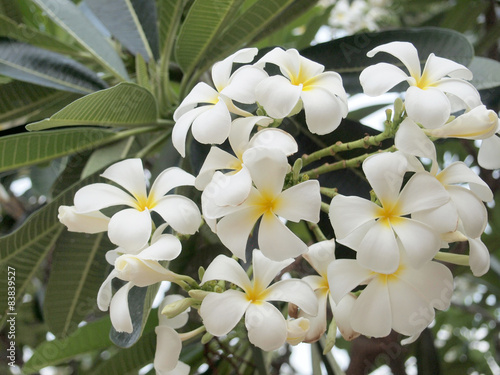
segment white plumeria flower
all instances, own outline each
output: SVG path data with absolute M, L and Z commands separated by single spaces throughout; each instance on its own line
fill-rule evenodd
M 330 285 L 334 286 L 331 290 L 334 301 L 339 302 L 351 291 L 359 285 L 367 285 L 353 304 L 350 316 L 350 323 L 355 331 L 370 337 L 384 337 L 390 334 L 392 329 L 404 335 L 412 336 L 420 332 L 431 323 L 435 315 L 434 309 L 443 310 L 448 309 L 453 291 L 453 275 L 447 267 L 437 262 L 431 261 L 424 264 L 418 269 L 413 268 L 407 261 L 403 252 L 401 256 L 401 263 L 394 273 L 379 273 L 369 268 L 363 267 L 357 260 L 339 259 L 331 263 L 328 269 L 328 278 Z
M 173 128 L 172 137 L 173 144 L 182 157 L 185 157 L 185 146 L 187 134 L 191 126 L 193 137 L 199 142 L 205 144 L 222 144 L 227 138 L 230 130 L 231 118 L 231 113 L 249 117 L 248 112 L 242 110 L 235 106 L 232 100 L 247 104 L 255 103 L 254 93 L 256 84 L 267 77 L 267 73 L 257 67 L 248 65 L 241 67 L 231 74 L 233 63 L 250 63 L 259 50 L 255 48 L 247 48 L 239 51 L 214 65 L 212 69 L 212 78 L 215 89 L 202 82 L 198 83 L 184 99 L 174 113 L 173 119 L 176 123 Z
M 330 219 L 335 232 L 337 241 L 357 251 L 357 259 L 360 264 L 377 272 L 388 273 L 395 272 L 399 265 L 399 240 L 413 267 L 419 267 L 434 257 L 441 245 L 440 233 L 435 227 L 448 231 L 456 230 L 458 218 L 447 211 L 440 215 L 435 215 L 426 223 L 405 216 L 422 211 L 438 208 L 449 202 L 449 195 L 438 181 L 426 172 L 415 173 L 400 191 L 407 168 L 407 160 L 402 154 L 382 153 L 370 157 L 363 162 L 363 170 L 381 205 L 375 203 L 360 197 L 338 195 L 333 198 L 330 207 Z
M 236 260 L 223 255 L 217 256 L 204 273 L 202 284 L 211 280 L 224 280 L 232 283 L 239 287 L 242 291 L 230 289 L 222 293 L 210 293 L 203 299 L 199 313 L 208 332 L 215 336 L 222 336 L 228 334 L 244 316 L 250 342 L 256 346 L 266 351 L 271 351 L 277 349 L 284 344 L 287 338 L 287 326 L 286 321 L 281 312 L 268 301 L 280 301 L 293 303 L 311 315 L 315 315 L 318 309 L 317 300 L 311 288 L 304 281 L 296 279 L 287 279 L 279 281 L 269 286 L 275 277 L 286 267 L 292 263 L 294 259 L 289 259 L 277 262 L 268 259 L 258 250 L 253 250 L 253 280 L 251 281 L 243 269 Z
M 150 190 L 147 194 L 145 177 L 141 159 L 127 159 L 114 164 L 106 169 L 101 176 L 112 181 L 121 186 L 124 190 L 106 183 L 96 183 L 83 187 L 75 193 L 74 203 L 76 211 L 81 214 L 95 212 L 108 207 L 124 205 L 130 207 L 119 211 L 111 217 L 108 227 L 108 235 L 111 242 L 129 251 L 140 249 L 146 245 L 151 235 L 152 228 L 151 211 L 155 211 L 175 230 L 184 234 L 194 234 L 198 229 L 201 222 L 201 215 L 195 203 L 186 197 L 178 195 L 165 195 L 171 190 L 179 186 L 194 186 L 194 176 L 176 167 L 168 168 L 158 175 Z
M 291 49 L 285 51 L 280 48 L 274 48 L 255 64 L 262 67 L 267 63 L 272 63 L 278 66 L 284 76 L 275 75 L 261 81 L 256 87 L 256 98 L 258 103 L 263 106 L 269 116 L 278 119 L 297 113 L 303 105 L 307 127 L 313 133 L 321 135 L 330 133 L 338 127 L 342 119 L 346 116 L 348 111 L 347 98 L 340 75 L 334 72 L 324 72 L 324 66 L 301 56 L 297 50 Z
M 233 121 L 229 138 L 229 143 L 235 155 L 233 155 L 217 147 L 213 146 L 208 154 L 200 171 L 195 181 L 195 185 L 199 190 L 203 190 L 211 180 L 216 170 L 228 170 L 229 172 L 219 175 L 216 184 L 212 184 L 212 198 L 215 204 L 221 206 L 241 204 L 249 195 L 252 184 L 250 172 L 243 162 L 243 153 L 253 147 L 274 148 L 283 151 L 287 156 L 297 152 L 298 146 L 294 138 L 289 134 L 279 129 L 272 128 L 259 131 L 250 138 L 252 130 L 256 124 L 267 125 L 273 120 L 263 116 L 254 117 L 240 118 Z
M 116 331 L 131 333 L 133 328 L 128 306 L 128 293 L 133 286 L 143 287 L 152 285 L 162 281 L 176 282 L 178 275 L 160 265 L 159 261 L 169 261 L 174 259 L 181 253 L 181 244 L 178 238 L 170 234 L 161 234 L 167 225 L 163 223 L 155 232 L 151 241 L 151 245 L 144 248 L 137 254 L 128 253 L 122 249 L 112 250 L 107 258 L 108 261 L 112 261 L 114 268 L 110 273 L 99 289 L 97 297 L 97 303 L 100 310 L 105 311 L 109 308 L 111 321 Z M 128 282 L 123 286 L 112 296 L 112 287 L 111 282 L 115 277 Z
M 107 231 L 110 219 L 110 218 L 103 214 L 99 211 L 86 213 L 78 213 L 75 208 L 75 206 L 63 206 L 65 205 L 59 207 L 58 212 L 58 220 L 67 227 L 68 231 L 93 234 Z
M 318 223 L 321 203 L 318 180 L 309 180 L 298 184 L 282 191 L 286 174 L 289 168 L 286 155 L 281 150 L 256 147 L 246 151 L 243 155 L 243 162 L 248 169 L 254 183 L 246 200 L 238 206 L 219 206 L 212 200 L 209 187 L 202 194 L 202 210 L 205 217 L 209 219 L 220 219 L 216 226 L 216 232 L 223 244 L 227 247 L 239 258 L 246 260 L 245 251 L 248 238 L 256 222 L 261 218 L 258 234 L 259 247 L 266 256 L 274 260 L 282 260 L 297 256 L 307 251 L 307 247 L 282 221 L 279 217 L 295 222 L 302 220 Z M 214 178 L 221 172 L 216 172 Z
M 305 340 L 306 335 L 310 328 L 310 321 L 305 318 L 301 317 L 296 319 L 290 318 L 286 319 L 287 331 L 287 335 L 286 342 L 293 346 L 297 345 Z
M 182 348 L 182 341 L 181 336 L 177 333 L 176 329 L 183 327 L 188 321 L 190 308 L 173 318 L 167 318 L 161 314 L 162 308 L 169 304 L 185 298 L 180 295 L 169 295 L 164 298 L 158 309 L 159 315 L 159 325 L 154 329 L 157 336 L 157 340 L 154 361 L 154 367 L 158 375 L 188 375 L 191 367 L 180 361 L 179 358 Z
M 469 109 L 481 105 L 479 93 L 472 84 L 466 81 L 472 79 L 472 73 L 464 66 L 453 61 L 430 54 L 422 72 L 417 49 L 409 42 L 391 42 L 380 46 L 368 51 L 367 56 L 371 57 L 380 52 L 391 54 L 402 62 L 408 70 L 408 74 L 398 67 L 387 63 L 381 63 L 365 68 L 360 75 L 360 82 L 366 94 L 372 96 L 381 95 L 399 83 L 405 80 L 410 86 L 405 93 L 405 108 L 409 117 L 426 128 L 434 129 L 446 123 L 451 113 L 461 109 Z
M 328 301 L 339 329 L 343 337 L 349 341 L 359 335 L 352 331 L 348 321 L 341 319 L 337 320 L 337 305 L 331 297 L 327 271 L 329 264 L 335 260 L 335 240 L 329 240 L 316 243 L 310 246 L 308 252 L 302 255 L 319 275 L 304 276 L 303 280 L 309 284 L 314 291 L 318 301 L 318 314 L 313 317 L 301 310 L 298 316 L 307 318 L 310 322 L 310 327 L 303 341 L 309 343 L 319 340 L 327 328 L 327 317 Z M 350 295 L 345 299 L 351 299 Z

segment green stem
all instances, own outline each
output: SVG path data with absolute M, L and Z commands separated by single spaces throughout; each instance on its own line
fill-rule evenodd
M 469 256 L 467 255 L 442 252 L 438 252 L 434 257 L 435 260 L 442 261 L 458 265 L 465 266 L 469 266 Z
M 321 210 L 326 213 L 329 213 L 330 207 L 330 205 L 326 203 L 322 202 L 321 203 Z
M 338 189 L 336 188 L 332 188 L 320 187 L 320 192 L 321 194 L 326 196 L 330 198 L 332 198 L 337 195 L 338 195 Z
M 308 222 L 308 226 L 309 228 L 314 234 L 318 242 L 324 241 L 328 239 L 326 237 L 318 225 L 314 223 Z

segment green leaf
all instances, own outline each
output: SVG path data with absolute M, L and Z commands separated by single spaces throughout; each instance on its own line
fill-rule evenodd
M 108 166 L 113 163 L 126 158 L 129 152 L 134 141 L 135 137 L 130 137 L 120 141 L 112 143 L 112 144 L 99 148 L 92 153 L 87 162 L 82 172 L 82 178 L 90 175 Z
M 395 41 L 407 41 L 413 43 L 418 50 L 421 63 L 425 62 L 430 53 L 449 59 L 468 66 L 474 55 L 473 47 L 464 35 L 452 30 L 429 27 L 427 28 L 400 29 L 371 33 L 363 33 L 319 44 L 301 51 L 301 55 L 324 65 L 327 70 L 333 70 L 341 74 L 346 91 L 351 94 L 363 92 L 359 80 L 359 75 L 364 68 L 382 61 L 389 62 L 404 68 L 401 62 L 387 53 L 379 53 L 371 58 L 366 56 L 367 52 L 379 45 Z
M 189 76 L 199 62 L 206 57 L 206 52 L 223 28 L 241 4 L 243 0 L 215 0 L 211 1 L 201 0 L 195 0 L 188 13 L 180 29 L 176 44 L 176 60 L 179 65 L 185 74 Z
M 19 8 L 18 3 L 19 2 L 8 0 L 0 0 L 0 13 L 5 15 L 9 18 L 15 21 L 19 21 L 19 23 L 22 19 L 22 14 Z
M 41 86 L 29 84 L 24 82 L 16 81 L 12 81 L 0 86 L 0 130 L 4 130 L 14 126 L 23 125 L 30 121 L 38 120 L 45 116 L 42 114 L 50 115 L 81 96 L 78 94 L 70 94 Z
M 87 125 L 115 127 L 125 127 L 142 126 L 156 124 L 158 115 L 156 101 L 153 95 L 146 89 L 138 85 L 127 82 L 123 82 L 113 87 L 90 94 L 79 99 L 70 104 L 49 118 L 35 123 L 29 124 L 27 130 L 40 130 L 64 126 Z
M 96 309 L 96 299 L 98 291 L 106 276 L 108 265 L 105 259 L 106 252 L 116 247 L 108 239 L 106 233 L 101 233 L 93 235 L 65 231 L 59 238 L 53 253 L 51 271 L 44 301 L 44 316 L 49 329 L 56 337 L 64 337 L 76 330 L 79 323 L 85 319 L 90 313 Z
M 108 316 L 97 321 L 89 323 L 79 329 L 71 335 L 65 338 L 44 342 L 36 348 L 31 358 L 27 361 L 23 367 L 23 373 L 29 375 L 37 372 L 42 368 L 59 364 L 68 361 L 76 356 L 98 350 L 102 350 L 111 346 L 112 342 L 110 341 L 108 333 L 111 327 L 111 322 Z
M 136 76 L 137 84 L 142 87 L 153 93 L 154 92 L 154 88 L 152 87 L 150 79 L 148 70 L 148 66 L 145 61 L 143 57 L 139 54 L 138 54 L 135 59 L 136 65 Z
M 162 60 L 168 60 L 170 57 L 172 49 L 177 33 L 177 28 L 178 28 L 184 7 L 185 1 L 183 0 L 161 0 L 158 2 L 159 24 L 160 54 Z
M 117 134 L 113 131 L 90 128 L 80 128 L 78 129 L 68 129 L 51 131 L 36 133 L 24 133 L 7 136 L 0 138 L 0 171 L 10 170 L 30 165 L 38 164 L 56 158 L 90 149 L 109 141 Z
M 69 0 L 31 0 L 35 3 L 57 24 L 65 30 L 83 47 L 93 56 L 95 60 L 114 75 L 123 80 L 128 80 L 128 75 L 124 65 L 118 54 L 113 47 L 87 18 L 81 12 L 74 3 Z
M 135 0 L 86 0 L 86 3 L 95 15 L 103 24 L 112 35 L 127 49 L 134 55 L 140 54 L 147 61 L 158 56 L 158 31 L 156 25 L 156 7 L 155 0 L 141 0 L 140 4 Z
M 500 86 L 500 62 L 495 60 L 483 57 L 475 56 L 468 67 L 473 73 L 473 78 L 471 82 L 477 90 L 489 89 Z
M 65 228 L 59 221 L 57 217 L 58 213 L 58 209 L 60 205 L 72 205 L 74 196 L 77 190 L 86 185 L 92 183 L 97 182 L 98 177 L 94 175 L 73 185 L 65 191 L 50 203 L 37 211 L 29 217 L 21 227 L 14 232 L 0 239 L 0 300 L 3 311 L 7 312 L 7 277 L 8 267 L 15 269 L 16 301 L 19 302 L 23 295 L 31 279 L 39 270 L 47 255 L 54 245 L 58 237 Z M 2 319 L 4 322 L 7 316 L 5 313 Z
M 95 73 L 76 61 L 59 54 L 26 44 L 3 38 L 0 38 L 0 74 L 8 76 L 18 80 L 61 90 L 86 94 L 102 89 L 106 87 L 106 83 L 99 78 Z

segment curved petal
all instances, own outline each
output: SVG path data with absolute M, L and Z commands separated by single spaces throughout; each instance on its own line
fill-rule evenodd
M 180 254 L 182 247 L 181 243 L 178 238 L 170 234 L 163 234 L 152 244 L 148 247 L 140 252 L 138 255 L 139 259 L 160 261 L 167 260 L 172 260 L 176 258 Z
M 270 197 L 276 197 L 282 190 L 284 182 L 284 179 L 289 167 L 286 155 L 278 149 L 260 148 L 255 147 L 247 150 L 243 155 L 243 161 L 245 165 L 249 170 L 256 187 L 260 193 Z
M 219 92 L 226 87 L 229 81 L 231 74 L 233 63 L 248 63 L 252 61 L 258 52 L 258 48 L 245 48 L 240 50 L 239 50 L 221 61 L 216 62 L 213 66 L 211 72 L 213 81 L 215 86 Z
M 193 201 L 186 197 L 178 195 L 167 195 L 157 201 L 157 205 L 154 207 L 153 211 L 157 212 L 172 228 L 178 232 L 185 234 L 195 234 L 201 224 L 201 214 L 197 205 Z
M 173 128 L 171 137 L 173 145 L 182 157 L 185 157 L 185 152 L 186 140 L 189 129 L 195 119 L 203 113 L 210 110 L 214 105 L 205 105 L 193 109 L 186 113 L 182 116 L 177 119 L 175 124 Z
M 58 211 L 58 220 L 67 227 L 68 231 L 92 234 L 107 231 L 110 218 L 106 216 L 99 211 L 86 213 L 84 214 L 76 212 L 75 207 L 73 206 L 59 206 Z
M 239 159 L 225 151 L 224 151 L 217 147 L 211 147 L 211 148 L 202 166 L 198 175 L 195 180 L 195 187 L 199 190 L 203 190 L 210 182 L 216 170 L 225 169 L 232 169 L 233 166 L 241 163 Z
M 416 156 L 428 158 L 433 161 L 433 165 L 437 163 L 436 154 L 436 149 L 434 144 L 426 135 L 422 130 L 411 118 L 407 117 L 400 125 L 396 133 L 394 143 L 397 149 L 405 153 Z
M 456 162 L 451 164 L 439 173 L 438 177 L 443 185 L 457 184 L 468 183 L 471 189 L 479 198 L 485 202 L 493 201 L 493 194 L 489 186 L 471 169 L 463 162 Z M 499 146 L 500 148 L 500 141 Z
M 362 87 L 365 94 L 371 96 L 377 96 L 382 95 L 401 82 L 409 79 L 408 75 L 401 69 L 391 64 L 385 63 L 379 63 L 365 68 L 360 74 L 359 79 Z
M 207 110 L 199 114 L 193 122 L 192 127 L 192 133 L 194 138 L 199 142 L 205 144 L 221 144 L 226 140 L 229 134 L 231 123 L 231 115 L 224 101 L 220 100 L 213 106 L 212 106 Z
M 452 200 L 436 208 L 416 212 L 411 214 L 411 218 L 425 224 L 431 228 L 436 232 L 440 234 L 451 232 L 455 232 L 457 229 L 459 219 L 457 209 Z
M 268 78 L 268 74 L 261 68 L 254 66 L 247 65 L 239 68 L 233 73 L 229 81 L 228 85 L 224 87 L 221 93 L 231 99 L 241 103 L 252 104 L 256 102 L 255 91 L 256 86 L 264 79 Z
M 124 188 L 134 196 L 137 197 L 147 197 L 144 171 L 142 161 L 140 158 L 136 158 L 134 159 L 127 159 L 116 163 L 107 168 L 101 175 L 101 176 L 110 180 L 116 183 Z
M 157 337 L 154 363 L 155 370 L 160 373 L 173 370 L 177 365 L 182 348 L 182 342 L 177 332 L 173 329 L 167 326 L 160 325 L 155 328 L 155 332 Z
M 216 171 L 211 181 L 204 190 L 201 196 L 201 202 L 203 214 L 205 219 L 217 219 L 244 209 L 250 208 L 260 215 L 261 215 L 263 211 L 262 207 L 258 207 L 258 203 L 261 199 L 261 194 L 252 186 L 250 187 L 250 191 L 246 200 L 237 206 L 220 206 L 215 203 L 214 196 L 223 195 L 228 182 L 228 177 L 220 172 Z M 254 204 L 249 204 L 253 202 Z
M 74 199 L 74 205 L 77 213 L 86 213 L 98 211 L 101 209 L 118 205 L 126 205 L 132 207 L 136 207 L 137 201 L 130 195 L 121 189 L 111 185 L 103 183 L 97 183 L 89 185 L 83 187 L 76 192 Z
M 475 238 L 480 237 L 486 227 L 488 221 L 488 217 L 486 208 L 482 201 L 473 193 L 469 190 L 460 186 L 448 186 L 447 190 L 450 194 L 452 200 L 457 208 L 458 214 L 463 224 L 464 232 L 468 237 Z
M 454 95 L 466 104 L 466 109 L 473 108 L 481 105 L 481 100 L 480 95 L 476 88 L 469 82 L 460 79 L 448 78 L 443 78 L 433 86 L 435 87 L 443 92 Z
M 328 265 L 328 283 L 330 287 L 330 294 L 337 305 L 343 297 L 359 285 L 363 284 L 367 280 L 374 275 L 372 271 L 360 265 L 356 260 L 348 259 L 337 259 Z
M 481 146 L 478 153 L 478 164 L 484 168 L 492 170 L 500 168 L 500 138 L 496 134 L 482 141 Z
M 390 54 L 397 58 L 406 66 L 409 71 L 410 75 L 414 77 L 419 77 L 421 72 L 420 65 L 420 61 L 417 50 L 412 43 L 406 42 L 401 42 L 397 41 L 384 44 L 376 47 L 368 52 L 366 56 L 371 57 L 380 52 L 385 52 Z
M 292 303 L 296 305 L 306 313 L 312 316 L 316 316 L 318 312 L 318 301 L 316 295 L 308 284 L 302 280 L 292 279 L 284 279 L 270 286 L 267 290 L 266 301 L 280 301 Z
M 309 221 L 315 223 L 319 222 L 319 214 L 321 207 L 321 203 L 320 186 L 318 180 L 309 180 L 293 186 L 283 191 L 279 196 L 273 209 L 274 213 L 288 220 L 296 222 L 303 220 Z
M 194 182 L 195 180 L 194 176 L 188 173 L 180 168 L 176 167 L 172 167 L 166 169 L 159 174 L 151 187 L 149 195 L 149 200 L 155 202 L 174 188 L 181 186 L 194 186 Z
M 202 280 L 202 284 L 212 280 L 224 280 L 232 283 L 247 291 L 251 289 L 252 285 L 248 276 L 241 266 L 238 263 L 235 259 L 222 255 L 218 255 L 210 264 L 205 271 Z
M 355 196 L 350 196 L 336 195 L 332 200 L 330 206 L 329 217 L 337 239 L 343 239 L 356 229 L 366 223 L 376 219 L 380 207 L 368 200 Z
M 412 85 L 406 92 L 405 107 L 407 113 L 409 117 L 426 128 L 433 129 L 437 128 L 445 124 L 449 118 L 451 110 L 451 105 L 449 100 L 443 92 L 437 88 L 431 87 L 424 90 Z
M 265 351 L 271 351 L 277 349 L 285 343 L 287 335 L 287 331 L 286 322 L 283 316 L 279 310 L 271 304 L 265 302 L 261 304 L 250 304 L 245 314 L 245 324 L 248 331 L 248 338 L 251 343 Z
M 278 274 L 285 268 L 293 262 L 292 258 L 281 261 L 274 261 L 264 256 L 260 250 L 255 249 L 252 254 L 253 274 L 254 284 L 258 285 L 262 288 L 267 288 Z
M 412 266 L 417 268 L 429 261 L 435 256 L 439 249 L 441 244 L 441 240 L 439 234 L 426 225 L 417 221 L 405 218 L 400 218 L 393 228 L 402 244 L 405 251 Z
M 117 277 L 125 281 L 129 281 L 138 286 L 141 287 L 149 286 L 162 281 L 172 281 L 174 278 L 172 272 L 162 267 L 157 261 L 147 260 L 142 260 L 137 256 L 130 254 L 123 254 L 115 260 L 115 270 L 118 272 Z
M 289 80 L 281 76 L 272 76 L 261 81 L 256 87 L 256 98 L 258 103 L 263 106 L 267 114 L 271 117 L 278 119 L 288 116 L 297 104 L 299 100 L 302 90 L 302 85 L 296 86 L 291 84 Z
M 201 82 L 197 84 L 183 100 L 174 113 L 173 117 L 174 121 L 178 122 L 182 116 L 191 111 L 199 104 L 204 103 L 216 104 L 217 102 L 219 94 L 216 90 L 204 82 Z
M 479 237 L 475 239 L 469 239 L 469 249 L 470 253 L 469 258 L 469 264 L 472 272 L 474 276 L 479 277 L 485 274 L 489 270 L 490 266 L 490 255 L 488 250 Z
M 266 213 L 263 216 L 260 224 L 258 238 L 259 247 L 266 257 L 276 261 L 280 261 L 289 258 L 293 258 L 307 251 L 307 245 L 289 229 L 285 226 L 281 220 L 271 213 Z
M 385 278 L 376 277 L 371 281 L 358 297 L 352 309 L 351 318 L 351 324 L 353 329 L 358 332 L 367 336 L 374 337 L 385 337 L 391 332 L 393 315 L 392 314 L 389 294 Z
M 303 254 L 303 256 L 312 267 L 317 271 L 319 275 L 325 278 L 327 277 L 327 271 L 329 264 L 335 260 L 335 240 L 325 240 L 314 244 L 309 247 L 307 253 Z
M 470 80 L 473 78 L 472 72 L 467 68 L 465 66 L 448 59 L 436 56 L 432 52 L 428 58 L 425 65 L 424 70 L 422 75 L 425 76 L 426 80 L 434 83 L 439 80 L 446 76 L 463 79 Z
M 347 95 L 343 86 L 342 79 L 340 75 L 336 72 L 328 71 L 315 76 L 305 82 L 304 87 L 306 88 L 302 91 L 307 91 L 308 89 L 319 88 L 324 89 L 328 91 L 332 94 L 338 97 L 338 99 L 346 105 L 345 109 L 347 110 Z
M 235 154 L 240 159 L 245 150 L 249 147 L 250 135 L 256 124 L 266 126 L 273 121 L 273 120 L 268 117 L 264 116 L 249 116 L 251 117 L 238 118 L 234 120 L 231 125 L 230 133 L 228 138 L 231 146 Z
M 300 317 L 295 319 L 289 318 L 286 320 L 287 328 L 287 337 L 286 342 L 292 346 L 297 345 L 305 340 L 306 336 L 310 329 L 310 320 L 304 317 Z
M 203 300 L 199 312 L 207 331 L 214 336 L 220 336 L 225 335 L 231 331 L 241 319 L 251 303 L 247 298 L 245 294 L 235 290 L 229 289 L 222 293 L 209 293 Z
M 310 323 L 309 329 L 303 341 L 308 343 L 317 342 L 325 332 L 327 328 L 327 302 L 328 300 L 327 295 L 324 291 L 320 290 L 315 292 L 318 302 L 318 312 L 316 316 L 311 316 L 307 314 L 301 310 L 299 313 L 299 317 L 304 317 L 308 319 Z
M 213 191 L 212 199 L 213 199 L 216 206 L 237 206 L 244 202 L 248 197 L 250 193 L 252 185 L 252 179 L 249 171 L 244 164 L 239 172 L 232 174 L 215 174 L 211 182 L 222 188 Z
M 284 154 L 288 156 L 293 154 L 298 151 L 298 146 L 293 136 L 286 132 L 280 129 L 272 128 L 267 128 L 259 131 L 252 137 L 247 148 L 256 147 L 272 148 L 281 150 Z
M 147 209 L 143 211 L 139 211 L 135 209 L 126 209 L 116 213 L 116 214 L 111 217 L 108 228 L 108 236 L 111 242 L 129 252 L 133 252 L 144 247 L 147 243 L 151 235 L 152 225 L 150 213 Z
M 352 327 L 351 322 L 351 318 L 352 310 L 357 299 L 352 293 L 349 293 L 344 296 L 336 306 L 332 307 L 332 310 L 336 324 L 342 336 L 345 340 L 350 341 L 359 336 L 359 333 L 355 331 Z
M 97 294 L 97 302 L 98 308 L 102 311 L 107 311 L 109 307 L 112 297 L 112 280 L 117 276 L 118 272 L 112 270 L 100 287 L 100 288 Z
M 443 186 L 434 176 L 426 172 L 418 172 L 413 175 L 403 188 L 398 199 L 400 213 L 403 215 L 418 211 L 436 208 L 448 202 L 450 198 Z
M 347 105 L 341 99 L 322 87 L 316 87 L 307 90 L 303 90 L 301 96 L 305 113 L 307 127 L 314 134 L 322 135 L 330 133 L 338 127 L 343 117 L 347 116 Z
M 392 206 L 397 200 L 407 167 L 408 163 L 406 158 L 402 155 L 398 153 L 381 153 L 369 157 L 363 162 L 362 167 L 367 179 L 374 191 L 377 197 L 384 207 Z
M 116 292 L 111 301 L 110 308 L 110 317 L 112 324 L 114 328 L 117 332 L 121 332 L 132 333 L 133 329 L 133 326 L 129 310 L 128 299 L 128 294 L 130 290 L 134 285 L 130 281 Z

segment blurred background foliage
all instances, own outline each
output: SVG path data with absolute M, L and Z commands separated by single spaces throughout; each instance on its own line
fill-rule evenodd
M 60 23 L 50 14 L 70 1 L 59 0 L 0 0 L 0 158 L 0 234 L 5 236 L 1 246 L 14 246 L 13 234 L 36 211 L 35 221 L 44 222 L 44 237 L 32 236 L 29 228 L 22 232 L 31 241 L 25 253 L 18 253 L 12 248 L 0 249 L 0 267 L 7 268 L 13 254 L 18 258 L 42 251 L 23 280 L 18 266 L 18 279 L 24 287 L 18 290 L 16 333 L 17 364 L 29 363 L 26 373 L 63 374 L 124 374 L 153 373 L 150 364 L 154 354 L 154 327 L 156 312 L 150 314 L 141 338 L 131 348 L 119 348 L 113 343 L 127 344 L 127 340 L 108 336 L 111 326 L 107 315 L 95 310 L 95 292 L 107 270 L 103 253 L 112 246 L 103 238 L 74 236 L 63 233 L 55 218 L 59 202 L 70 202 L 77 187 L 95 180 L 95 172 L 115 161 L 130 156 L 150 157 L 145 163 L 153 177 L 167 166 L 182 163 L 163 133 L 178 100 L 199 79 L 206 79 L 205 73 L 212 63 L 245 45 L 265 48 L 277 45 L 302 50 L 314 45 L 360 33 L 420 27 L 436 27 L 454 30 L 463 34 L 474 48 L 475 56 L 491 60 L 474 59 L 475 84 L 479 85 L 483 102 L 498 113 L 500 106 L 500 71 L 493 61 L 500 61 L 500 2 L 496 0 L 379 0 L 269 1 L 249 0 L 204 2 L 200 0 L 172 1 L 168 0 L 130 1 L 140 19 L 142 34 L 104 18 L 96 19 L 99 6 L 114 1 L 73 1 L 78 12 L 87 16 L 86 23 L 79 24 L 70 11 Z M 491 253 L 491 270 L 481 278 L 473 278 L 468 268 L 454 267 L 456 287 L 451 309 L 437 314 L 435 323 L 412 345 L 401 347 L 397 336 L 381 340 L 362 338 L 347 342 L 339 338 L 333 354 L 350 375 L 372 372 L 378 374 L 500 374 L 500 172 L 480 169 L 476 164 L 477 146 L 458 140 L 448 140 L 438 145 L 440 164 L 446 165 L 456 160 L 464 160 L 489 184 L 495 194 L 495 201 L 489 203 L 489 225 L 483 239 Z M 20 136 L 27 133 L 24 125 L 47 118 L 84 95 L 130 80 L 138 86 L 136 97 L 132 95 L 132 87 L 121 86 L 131 100 L 125 104 L 129 108 L 156 99 L 159 112 L 150 123 L 145 124 L 148 113 L 139 112 L 141 127 L 123 127 L 120 119 L 108 129 L 87 133 L 83 143 L 75 127 L 71 132 L 75 144 L 59 150 L 63 130 L 37 143 L 32 136 L 25 147 Z M 59 305 L 46 306 L 46 301 L 57 299 L 56 287 L 72 288 L 63 272 L 51 278 L 51 269 L 58 264 L 67 265 L 60 249 L 83 250 L 94 246 L 93 262 L 85 264 L 98 275 L 94 283 L 87 274 L 84 282 L 94 286 L 75 300 L 82 311 L 65 320 L 66 306 L 57 316 Z M 201 373 L 236 373 L 238 357 L 230 354 L 241 346 L 233 340 L 227 344 L 213 339 L 209 345 L 186 344 L 181 359 L 192 364 Z M 350 97 L 352 111 L 349 118 L 376 129 L 381 126 L 380 106 L 393 102 L 394 96 L 372 105 L 360 94 Z M 198 31 L 194 9 L 203 17 L 211 9 L 221 10 L 221 18 L 213 17 L 211 26 L 214 33 L 199 46 L 198 55 L 183 50 L 182 43 Z M 221 249 L 204 229 L 201 236 L 185 241 L 184 248 L 197 249 L 200 264 L 206 266 Z M 290 363 L 290 347 L 273 354 L 271 373 L 294 373 L 295 362 Z M 0 336 L 0 374 L 22 373 L 19 368 L 9 368 L 5 353 L 9 344 L 4 314 Z M 110 41 L 117 55 L 102 57 L 102 49 L 89 34 L 78 34 L 90 22 L 105 41 Z M 333 367 L 315 343 L 312 347 L 313 372 L 334 374 Z M 63 56 L 72 60 L 65 63 L 64 77 L 58 77 L 58 65 L 33 67 L 17 58 L 43 56 L 50 62 L 61 62 Z M 23 161 L 11 152 L 54 147 L 48 156 Z M 147 29 L 148 17 L 153 17 L 152 8 L 161 22 L 157 31 Z M 176 265 L 181 271 L 194 273 L 188 268 L 193 259 L 180 258 Z M 95 125 L 101 118 L 80 119 L 80 125 Z M 457 245 L 452 251 L 464 254 L 468 250 Z M 78 328 L 75 323 L 84 318 L 88 323 Z M 249 366 L 240 373 L 253 373 L 254 367 Z M 253 22 L 238 26 L 238 22 L 249 19 Z M 364 38 L 356 40 L 362 50 Z M 7 304 L 0 298 L 2 312 Z

